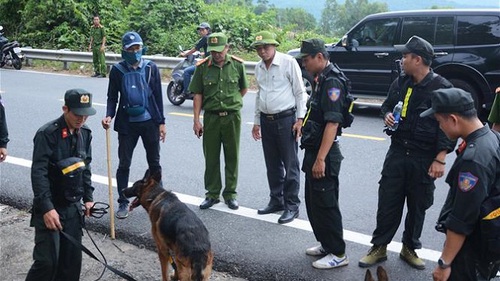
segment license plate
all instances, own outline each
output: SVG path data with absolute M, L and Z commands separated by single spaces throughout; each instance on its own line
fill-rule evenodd
M 21 48 L 19 47 L 14 47 L 14 52 L 17 54 L 21 53 Z

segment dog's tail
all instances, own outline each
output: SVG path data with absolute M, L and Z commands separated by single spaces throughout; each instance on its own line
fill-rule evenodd
M 211 272 L 213 255 L 211 251 L 208 252 L 204 251 L 197 251 L 192 254 L 192 273 L 191 280 L 202 281 L 208 280 L 210 276 Z

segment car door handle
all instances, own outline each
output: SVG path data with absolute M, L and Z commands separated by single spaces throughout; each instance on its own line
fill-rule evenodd
M 384 57 L 390 56 L 389 55 L 389 53 L 385 52 L 381 53 L 374 53 L 375 56 L 379 58 Z
M 448 52 L 435 52 L 435 56 L 444 56 L 448 55 Z

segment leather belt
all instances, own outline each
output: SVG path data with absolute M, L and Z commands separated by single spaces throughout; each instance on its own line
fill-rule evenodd
M 290 108 L 292 109 L 285 110 L 281 112 L 274 114 L 266 114 L 261 112 L 261 116 L 262 116 L 266 119 L 271 121 L 283 118 L 288 117 L 295 114 L 296 110 L 295 108 Z
M 205 113 L 207 113 L 217 115 L 221 117 L 228 116 L 228 115 L 233 113 L 237 111 L 205 111 Z

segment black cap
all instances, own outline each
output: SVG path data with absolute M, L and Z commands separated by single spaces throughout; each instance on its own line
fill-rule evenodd
M 315 38 L 311 39 L 309 39 L 302 41 L 301 45 L 300 52 L 296 57 L 297 58 L 302 58 L 309 55 L 315 55 L 318 53 L 322 52 L 326 52 L 325 44 L 323 40 Z
M 431 59 L 434 57 L 434 53 L 433 46 L 427 41 L 420 37 L 416 36 L 412 36 L 407 42 L 406 44 L 402 45 L 393 45 L 396 49 L 404 54 L 407 53 L 413 53 L 419 56 L 426 58 Z
M 436 113 L 462 113 L 474 109 L 475 107 L 474 101 L 470 93 L 458 88 L 442 88 L 444 89 L 439 89 L 432 92 L 431 101 L 432 107 L 426 110 L 420 114 L 420 117 L 424 117 Z
M 71 89 L 66 91 L 64 99 L 65 100 L 65 104 L 74 114 L 84 116 L 96 115 L 96 110 L 92 106 L 92 94 L 85 90 L 81 89 Z

